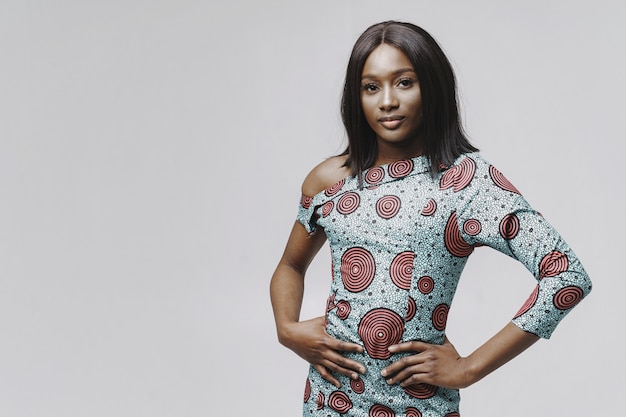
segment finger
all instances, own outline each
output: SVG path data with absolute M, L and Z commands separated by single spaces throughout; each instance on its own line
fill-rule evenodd
M 397 384 L 403 387 L 424 383 L 433 384 L 429 373 L 419 371 L 419 366 L 414 368 L 405 370 L 393 378 L 393 379 L 386 381 L 390 384 Z
M 364 374 L 365 372 L 365 367 L 361 364 L 355 361 L 346 358 L 340 355 L 336 354 L 331 357 L 327 358 L 322 362 L 324 366 L 330 370 L 330 371 L 344 375 L 352 379 L 359 379 L 359 373 Z
M 325 366 L 321 365 L 317 364 L 319 365 L 314 365 L 314 367 L 320 375 L 323 378 L 338 388 L 342 388 L 340 383 L 328 370 Z
M 343 352 L 350 352 L 363 353 L 365 349 L 361 345 L 354 343 L 342 341 L 336 340 L 338 339 L 332 339 L 337 342 L 336 346 L 336 350 Z
M 383 369 L 381 372 L 382 377 L 390 378 L 401 372 L 403 370 L 407 368 L 412 367 L 422 362 L 420 355 L 410 355 L 399 359 Z
M 393 353 L 402 352 L 421 352 L 427 349 L 433 345 L 424 342 L 418 341 L 409 341 L 389 346 L 388 350 Z

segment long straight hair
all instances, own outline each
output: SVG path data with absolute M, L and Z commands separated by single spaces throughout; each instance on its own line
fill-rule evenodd
M 436 176 L 440 171 L 440 165 L 449 166 L 463 153 L 479 150 L 471 145 L 462 127 L 458 109 L 456 81 L 451 64 L 433 37 L 420 27 L 410 23 L 391 21 L 385 21 L 371 26 L 363 32 L 354 45 L 348 64 L 341 103 L 341 114 L 348 138 L 348 145 L 342 155 L 349 155 L 344 166 L 350 168 L 352 175 L 358 175 L 361 184 L 361 173 L 374 165 L 378 154 L 376 136 L 366 121 L 361 104 L 361 80 L 364 64 L 371 52 L 378 46 L 384 43 L 396 47 L 408 57 L 416 73 L 422 95 L 423 125 L 424 138 L 423 153 L 429 160 L 431 176 Z

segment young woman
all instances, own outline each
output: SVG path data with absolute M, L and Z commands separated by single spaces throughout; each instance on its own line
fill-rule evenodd
M 422 29 L 409 23 L 385 22 L 369 27 L 356 42 L 349 61 L 342 100 L 342 116 L 350 143 L 344 153 L 319 163 L 304 180 L 299 211 L 284 252 L 271 281 L 271 296 L 279 340 L 311 364 L 304 395 L 304 416 L 459 416 L 459 388 L 470 386 L 529 347 L 540 337 L 548 338 L 560 320 L 591 290 L 591 283 L 575 254 L 543 217 L 529 206 L 516 188 L 492 165 L 483 159 L 465 137 L 459 120 L 454 73 L 449 62 L 435 40 Z M 487 245 L 522 262 L 539 283 L 510 323 L 470 355 L 462 358 L 445 336 L 447 315 L 463 267 L 475 247 Z M 306 268 L 327 239 L 331 249 L 333 279 L 324 317 L 299 322 Z

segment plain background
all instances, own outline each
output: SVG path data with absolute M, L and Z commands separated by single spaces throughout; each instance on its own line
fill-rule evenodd
M 626 370 L 623 352 L 623 306 L 626 290 L 624 272 L 624 115 L 626 111 L 625 15 L 621 1 L 572 2 L 568 1 L 255 1 L 129 0 L 87 1 L 1 0 L 0 13 L 0 415 L 12 417 L 209 416 L 299 416 L 307 364 L 277 343 L 267 288 L 295 218 L 302 180 L 313 166 L 345 146 L 337 109 L 345 67 L 353 42 L 368 25 L 391 18 L 420 24 L 438 39 L 457 71 L 464 122 L 474 143 L 554 226 L 576 251 L 594 281 L 594 292 L 560 324 L 553 336 L 461 394 L 464 417 L 618 415 L 622 413 Z M 462 354 L 468 354 L 501 328 L 520 307 L 535 284 L 520 264 L 484 247 L 470 258 L 449 318 L 448 334 Z M 303 319 L 323 313 L 330 278 L 328 249 L 323 249 L 309 271 Z

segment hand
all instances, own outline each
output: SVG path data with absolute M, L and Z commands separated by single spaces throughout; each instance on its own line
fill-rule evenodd
M 358 362 L 345 357 L 339 352 L 363 352 L 364 348 L 357 344 L 341 341 L 332 337 L 326 332 L 324 316 L 313 319 L 292 324 L 287 331 L 288 335 L 281 339 L 284 345 L 292 350 L 312 365 L 323 378 L 339 388 L 341 385 L 331 372 L 335 372 L 349 377 L 353 379 L 359 379 L 359 374 L 364 374 L 366 370 L 364 366 Z
M 382 376 L 386 378 L 388 384 L 399 384 L 403 387 L 421 383 L 425 383 L 446 388 L 465 388 L 473 383 L 468 360 L 460 356 L 455 348 L 446 338 L 443 345 L 435 345 L 417 341 L 406 342 L 390 346 L 389 351 L 393 353 L 406 352 L 414 352 L 414 355 L 406 356 L 393 363 L 381 371 Z

